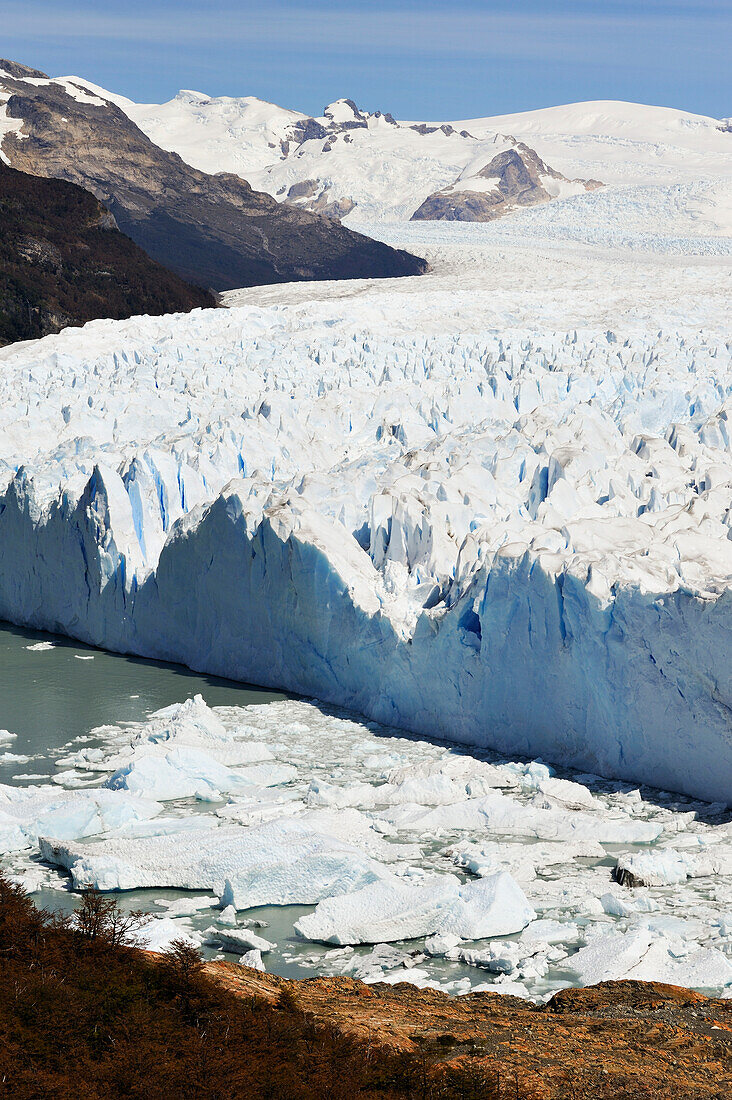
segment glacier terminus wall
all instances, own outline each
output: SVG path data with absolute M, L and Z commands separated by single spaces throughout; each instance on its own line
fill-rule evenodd
M 423 734 L 543 759 L 732 805 L 732 361 L 725 341 L 699 331 L 493 330 L 447 333 L 391 329 L 372 311 L 346 323 L 331 303 L 309 311 L 255 307 L 94 324 L 3 353 L 0 375 L 0 617 L 114 650 L 185 663 L 191 668 L 316 697 Z

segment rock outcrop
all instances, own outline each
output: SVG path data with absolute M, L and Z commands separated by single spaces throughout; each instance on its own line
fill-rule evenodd
M 578 194 L 603 186 L 598 180 L 570 180 L 547 165 L 534 150 L 520 142 L 497 154 L 488 164 L 474 174 L 464 174 L 452 185 L 429 196 L 413 214 L 413 220 L 492 221 L 520 208 L 548 202 L 555 198 Z
M 121 229 L 158 261 L 193 283 L 218 290 L 295 280 L 401 276 L 425 272 L 425 261 L 342 227 L 336 220 L 285 204 L 252 189 L 241 177 L 226 173 L 210 175 L 190 167 L 180 157 L 157 147 L 118 106 L 72 81 L 52 81 L 17 64 L 0 60 L 0 85 L 6 119 L 18 120 L 18 127 L 5 133 L 1 152 L 12 166 L 33 175 L 63 178 L 88 189 L 111 211 Z
M 480 992 L 457 998 L 408 984 L 366 985 L 350 978 L 320 978 L 304 982 L 290 981 L 233 964 L 209 963 L 205 971 L 231 991 L 260 1003 L 263 1011 L 276 1004 L 340 1035 L 343 1041 L 360 1045 L 374 1057 L 418 1057 L 424 1066 L 424 1096 L 522 1097 L 528 1100 L 641 1100 L 720 1100 L 732 1090 L 732 1001 L 714 1000 L 676 986 L 631 981 L 607 982 L 588 988 L 568 988 L 558 993 L 544 1007 L 511 996 Z
M 40 178 L 16 171 L 0 163 L 0 344 L 35 338 L 101 317 L 121 319 L 140 314 L 162 314 L 216 306 L 215 298 L 205 290 L 188 284 L 146 255 L 143 250 L 118 230 L 113 217 L 92 194 L 66 181 Z

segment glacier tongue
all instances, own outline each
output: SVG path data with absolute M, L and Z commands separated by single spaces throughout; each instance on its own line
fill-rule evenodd
M 376 291 L 345 321 L 335 302 L 316 302 L 310 313 L 283 305 L 94 324 L 3 354 L 0 378 L 0 618 L 58 632 L 107 648 L 185 663 L 194 669 L 295 691 L 352 708 L 384 723 L 676 790 L 709 800 L 732 802 L 732 545 L 730 349 L 719 337 L 692 332 L 458 332 L 417 334 L 388 315 L 380 328 Z

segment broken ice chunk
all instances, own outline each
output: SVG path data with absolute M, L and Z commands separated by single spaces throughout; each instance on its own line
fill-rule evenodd
M 312 914 L 302 917 L 295 925 L 296 931 L 304 938 L 336 944 L 391 942 L 436 934 L 457 936 L 461 939 L 479 939 L 519 931 L 535 918 L 535 914 L 522 891 L 507 873 L 502 873 L 476 882 L 464 884 L 452 876 L 429 875 L 416 884 L 394 877 L 365 887 L 348 895 L 324 900 Z

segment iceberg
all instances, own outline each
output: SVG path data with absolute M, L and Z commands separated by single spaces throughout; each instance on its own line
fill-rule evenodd
M 314 912 L 301 918 L 295 923 L 295 931 L 304 938 L 334 944 L 384 943 L 420 937 L 449 936 L 470 940 L 505 935 L 522 930 L 536 915 L 520 888 L 506 871 L 464 886 L 454 876 L 432 875 L 417 883 L 392 876 L 389 880 L 372 884 L 340 897 L 331 897 L 319 903 Z
M 0 784 L 0 850 L 10 852 L 33 846 L 40 835 L 50 833 L 58 839 L 64 841 L 93 836 L 114 830 L 137 827 L 149 822 L 161 812 L 162 806 L 151 798 L 144 798 L 137 795 L 101 789 L 73 790 L 62 790 L 50 785 L 35 786 L 23 788 Z
M 244 953 L 255 950 L 261 953 L 272 951 L 275 945 L 269 941 L 244 928 L 234 928 L 224 929 L 212 927 L 204 932 L 205 942 L 216 946 L 222 950 L 234 953 Z
M 295 769 L 286 765 L 263 764 L 235 770 L 220 764 L 208 754 L 188 746 L 178 746 L 165 753 L 137 753 L 128 764 L 120 768 L 105 783 L 112 790 L 126 790 L 163 801 L 191 797 L 220 796 L 221 792 L 232 793 L 244 793 L 259 786 L 275 786 L 289 781 L 296 775 Z
M 224 908 L 232 904 L 237 910 L 267 905 L 314 904 L 323 898 L 352 890 L 390 876 L 390 870 L 358 849 L 332 836 L 321 834 L 297 819 L 284 818 L 258 827 L 244 828 L 220 827 L 210 831 L 181 831 L 164 835 L 130 839 L 124 838 L 102 839 L 94 843 L 72 842 L 64 843 L 54 838 L 40 837 L 40 849 L 43 859 L 69 870 L 74 887 L 96 886 L 100 890 L 128 890 L 149 887 L 162 887 L 192 890 L 214 890 Z
M 603 932 L 593 937 L 590 943 L 566 960 L 566 965 L 584 986 L 603 981 L 626 979 L 665 982 L 676 985 L 707 989 L 732 987 L 732 961 L 717 947 L 701 947 L 685 944 L 680 940 L 658 935 L 647 929 L 635 929 L 627 932 L 615 931 Z

